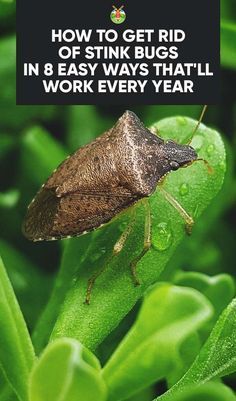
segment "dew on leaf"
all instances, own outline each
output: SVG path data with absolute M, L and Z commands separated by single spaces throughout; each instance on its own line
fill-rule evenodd
M 186 183 L 182 183 L 179 188 L 179 192 L 181 196 L 184 196 L 188 194 L 189 192 L 189 185 Z
M 224 171 L 225 169 L 225 162 L 223 161 L 222 160 L 219 164 L 219 168 Z
M 172 242 L 172 233 L 168 223 L 164 222 L 160 222 L 156 227 L 154 232 L 153 233 L 152 237 L 152 241 L 154 248 L 160 251 L 162 251 L 167 250 L 170 246 Z
M 214 151 L 215 150 L 215 146 L 212 144 L 210 144 L 207 148 L 206 150 L 208 155 L 210 156 Z
M 183 126 L 187 124 L 187 119 L 184 117 L 180 116 L 179 115 L 176 119 L 179 124 L 179 125 Z

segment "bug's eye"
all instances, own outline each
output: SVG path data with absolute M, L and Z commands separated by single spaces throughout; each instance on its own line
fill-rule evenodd
M 175 161 L 171 161 L 170 164 L 170 166 L 172 170 L 176 170 L 180 167 L 178 163 Z

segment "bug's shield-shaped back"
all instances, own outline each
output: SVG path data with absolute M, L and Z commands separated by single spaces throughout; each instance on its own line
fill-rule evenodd
M 166 171 L 163 167 L 163 140 L 152 133 L 145 127 L 134 113 L 127 111 L 123 115 L 112 129 L 106 132 L 94 141 L 80 149 L 62 163 L 58 168 L 49 178 L 29 206 L 23 228 L 24 233 L 28 239 L 35 240 L 50 239 L 78 235 L 96 228 L 112 219 L 117 214 L 138 200 L 151 194 L 154 190 L 159 180 Z M 166 170 L 170 170 L 169 165 Z
M 138 191 L 136 192 L 134 179 L 133 166 L 134 161 L 131 156 L 133 151 L 132 144 L 128 143 L 128 134 L 130 130 L 137 131 L 137 117 L 130 113 L 125 113 L 112 130 L 106 132 L 94 141 L 80 149 L 62 163 L 54 173 L 48 179 L 29 206 L 23 226 L 23 232 L 27 238 L 34 241 L 55 239 L 78 235 L 96 228 L 112 219 L 118 213 L 132 204 L 139 198 Z
M 53 190 L 45 188 L 41 190 L 34 201 L 29 208 L 24 226 L 24 233 L 30 240 L 38 241 L 43 239 L 47 240 L 79 235 L 92 230 L 111 220 L 115 215 L 134 202 L 132 198 L 128 196 L 117 196 L 106 194 L 87 194 L 79 192 L 71 193 L 58 198 Z

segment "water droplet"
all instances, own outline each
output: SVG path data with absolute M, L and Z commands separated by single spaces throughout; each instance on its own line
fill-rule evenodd
M 179 190 L 180 195 L 183 196 L 187 195 L 189 192 L 189 185 L 185 183 L 184 183 L 180 185 Z
M 225 167 L 225 162 L 223 159 L 219 164 L 219 168 L 223 171 L 225 171 L 226 165 Z
M 215 148 L 216 147 L 212 144 L 210 144 L 207 148 L 206 150 L 208 155 L 210 156 L 213 152 Z
M 187 124 L 187 119 L 185 117 L 179 116 L 177 118 L 176 116 L 176 121 L 177 121 L 179 125 L 183 126 Z
M 201 148 L 203 144 L 203 137 L 199 135 L 195 135 L 197 136 L 194 136 L 192 142 L 191 141 L 191 146 L 197 151 L 199 151 Z
M 172 242 L 172 233 L 170 229 L 169 224 L 165 222 L 160 222 L 162 223 L 159 223 L 153 233 L 152 237 L 152 241 L 154 248 L 160 251 L 163 251 L 169 248 Z

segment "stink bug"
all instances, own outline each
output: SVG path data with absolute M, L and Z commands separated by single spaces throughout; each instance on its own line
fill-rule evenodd
M 166 199 L 182 216 L 186 224 L 187 231 L 190 233 L 194 222 L 192 218 L 172 196 L 162 188 L 161 182 L 167 174 L 200 160 L 191 144 L 183 145 L 170 140 L 165 141 L 145 127 L 136 115 L 130 111 L 126 111 L 114 126 L 91 143 L 79 149 L 62 163 L 52 174 L 41 188 L 29 206 L 23 225 L 23 233 L 31 241 L 53 240 L 81 235 L 100 227 L 124 210 L 140 201 L 144 201 L 146 206 L 145 230 L 143 251 L 130 265 L 135 284 L 139 284 L 136 272 L 137 263 L 151 247 L 151 216 L 148 198 L 155 190 L 158 185 Z M 131 222 L 116 243 L 112 255 L 117 255 L 122 249 L 126 239 L 132 229 L 132 222 Z M 101 271 L 89 280 L 86 301 L 89 304 L 91 289 Z M 206 110 L 205 106 L 192 136 L 197 130 Z

